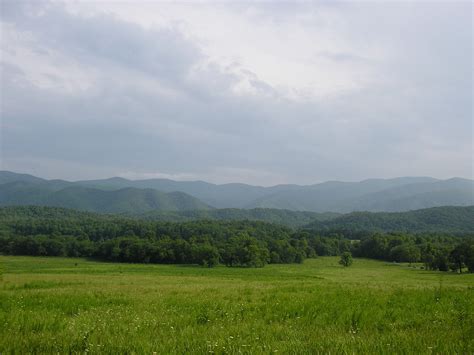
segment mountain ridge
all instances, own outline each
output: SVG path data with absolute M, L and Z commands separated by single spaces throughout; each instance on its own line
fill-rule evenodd
M 205 210 L 213 208 L 195 198 L 182 192 L 165 193 L 152 189 L 140 189 L 129 187 L 117 190 L 103 190 L 82 186 L 69 186 L 59 190 L 49 189 L 42 184 L 37 184 L 25 182 L 11 182 L 0 185 L 0 206 L 15 206 L 28 205 L 49 206 L 78 209 L 86 211 L 108 213 L 142 213 L 153 210 L 179 211 L 184 210 Z
M 116 191 L 129 187 L 140 189 L 152 189 L 165 193 L 179 191 L 199 200 L 204 204 L 216 208 L 241 208 L 248 209 L 259 208 L 282 209 L 300 211 L 345 213 L 359 210 L 376 211 L 404 211 L 416 208 L 426 208 L 447 205 L 457 205 L 464 206 L 474 204 L 474 181 L 462 178 L 452 178 L 444 180 L 428 177 L 401 177 L 390 179 L 371 178 L 356 182 L 330 181 L 309 185 L 284 184 L 266 187 L 238 183 L 214 184 L 202 181 L 177 181 L 166 179 L 129 180 L 121 177 L 114 177 L 106 179 L 70 181 L 60 180 L 48 180 L 25 174 L 18 174 L 6 171 L 0 171 L 0 184 L 17 181 L 22 181 L 37 185 L 39 190 L 36 194 L 44 193 L 44 189 L 58 191 L 73 186 L 83 186 L 102 191 Z

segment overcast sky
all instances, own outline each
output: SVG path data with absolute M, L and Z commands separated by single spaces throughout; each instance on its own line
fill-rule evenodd
M 326 180 L 354 181 L 372 177 L 423 176 L 473 178 L 472 48 L 472 2 L 286 2 L 148 2 L 86 1 L 21 2 L 1 0 L 1 151 L 0 169 L 29 173 L 48 178 L 80 179 L 119 176 L 134 178 L 164 177 L 181 180 L 204 180 L 217 183 L 238 182 L 265 185 L 284 183 L 310 184 Z

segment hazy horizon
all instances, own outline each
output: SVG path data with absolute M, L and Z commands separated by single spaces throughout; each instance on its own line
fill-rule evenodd
M 437 180 L 441 181 L 446 180 L 459 179 L 474 180 L 472 179 L 454 176 L 446 178 L 440 178 L 429 176 L 397 176 L 386 178 L 373 177 L 360 180 L 335 180 L 315 181 L 314 183 L 306 184 L 279 184 L 271 185 L 249 184 L 238 181 L 233 181 L 222 183 L 217 183 L 205 180 L 185 180 L 162 178 L 158 177 L 142 178 L 130 178 L 122 176 L 109 176 L 86 179 L 63 179 L 55 177 L 47 177 L 28 173 L 5 170 L 0 170 L 0 173 L 5 172 L 30 175 L 47 180 L 62 180 L 70 182 L 90 181 L 97 180 L 104 180 L 116 178 L 121 178 L 132 181 L 159 179 L 166 179 L 179 182 L 203 182 L 216 185 L 237 184 L 243 184 L 261 187 L 272 187 L 280 185 L 291 185 L 308 186 L 331 182 L 354 183 L 375 180 L 385 180 L 408 179 L 420 179 L 424 178 Z
M 235 182 L 261 186 L 284 184 L 308 185 L 328 181 L 360 181 L 372 178 L 392 178 L 398 176 L 427 176 L 445 179 L 456 177 L 473 179 L 472 2 L 306 2 L 302 3 L 230 2 L 92 2 L 62 1 L 1 1 L 0 169 L 52 179 L 77 180 L 99 179 L 117 176 L 132 179 L 163 178 L 180 181 L 204 181 L 219 184 Z

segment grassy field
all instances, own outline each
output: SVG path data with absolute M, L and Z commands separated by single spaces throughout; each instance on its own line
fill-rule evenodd
M 212 269 L 190 266 L 113 264 L 66 258 L 14 257 L 0 256 L 2 271 L 0 291 L 0 353 L 51 353 L 55 352 L 130 353 L 391 353 L 474 353 L 474 275 L 432 272 L 376 261 L 356 259 L 352 267 L 344 269 L 331 257 L 306 260 L 303 265 L 269 265 L 261 269 L 246 269 L 219 267 Z

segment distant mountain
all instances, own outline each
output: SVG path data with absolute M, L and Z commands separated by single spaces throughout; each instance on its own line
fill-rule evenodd
M 268 193 L 267 188 L 237 183 L 217 185 L 201 181 L 176 181 L 165 179 L 158 179 L 138 180 L 134 181 L 121 178 L 111 178 L 109 179 L 99 180 L 79 181 L 75 184 L 109 190 L 127 187 L 144 188 L 150 188 L 165 192 L 181 191 L 191 195 L 217 208 L 241 208 L 256 198 L 264 196 Z
M 332 181 L 308 186 L 290 185 L 279 185 L 271 187 L 265 187 L 242 184 L 230 184 L 216 185 L 200 181 L 188 182 L 175 181 L 163 179 L 154 179 L 133 181 L 120 178 L 90 181 L 81 181 L 77 184 L 97 186 L 99 188 L 113 189 L 129 186 L 140 188 L 153 188 L 164 192 L 179 191 L 187 193 L 216 208 L 265 208 L 320 212 L 333 211 L 343 213 L 360 210 L 375 211 L 404 211 L 419 208 L 426 208 L 445 205 L 458 205 L 462 206 L 474 204 L 474 184 L 472 180 L 461 179 L 439 180 L 428 177 L 403 177 L 391 179 L 370 179 L 359 182 L 344 182 Z
M 368 212 L 355 212 L 347 214 L 325 221 L 313 221 L 304 228 L 319 231 L 336 231 L 365 232 L 376 231 L 391 232 L 395 231 L 402 232 L 431 232 L 474 233 L 474 206 L 462 207 L 455 207 L 448 206 L 417 210 L 406 212 L 397 212 L 393 213 L 381 212 L 376 213 Z
M 63 180 L 56 179 L 50 180 L 45 179 L 37 177 L 27 174 L 20 174 L 12 172 L 6 171 L 0 171 L 0 185 L 8 183 L 26 183 L 35 184 L 41 186 L 50 190 L 59 190 L 69 186 L 74 186 L 75 183 Z
M 47 181 L 47 180 L 40 178 L 27 174 L 22 174 L 6 171 L 0 171 L 0 184 L 2 184 L 14 182 L 31 182 L 33 183 Z
M 329 182 L 307 187 L 297 190 L 280 192 L 258 199 L 246 207 L 285 208 L 320 212 L 325 211 L 332 211 L 344 213 L 355 211 L 404 211 L 415 209 L 447 205 L 458 205 L 465 206 L 474 204 L 474 181 L 463 179 L 451 179 L 442 181 L 430 178 L 399 178 L 386 180 L 373 179 L 360 182 Z
M 175 211 L 208 209 L 212 208 L 193 197 L 181 192 L 164 193 L 151 189 L 124 188 L 119 190 L 106 191 L 82 186 L 72 186 L 59 190 L 49 188 L 42 183 L 38 184 L 23 182 L 13 182 L 0 185 L 0 206 L 27 205 L 52 206 L 106 213 L 142 213 L 153 210 Z
M 471 180 L 456 178 L 447 180 L 424 183 L 422 182 L 409 184 L 379 191 L 371 194 L 368 194 L 354 201 L 350 209 L 352 210 L 371 211 L 402 211 L 419 209 L 427 207 L 450 206 L 458 205 L 463 206 L 474 205 L 474 182 Z
M 402 211 L 448 205 L 457 206 L 474 205 L 474 180 L 455 178 L 447 180 L 439 180 L 428 177 L 405 177 L 390 179 L 371 179 L 358 182 L 345 182 L 331 181 L 308 186 L 290 185 L 279 185 L 271 187 L 255 186 L 237 183 L 218 185 L 200 181 L 176 181 L 165 179 L 131 180 L 117 177 L 107 179 L 70 182 L 62 180 L 47 180 L 28 175 L 0 171 L 0 184 L 11 183 L 26 183 L 35 184 L 44 191 L 32 191 L 32 195 L 41 194 L 46 190 L 58 192 L 69 187 L 83 187 L 103 191 L 118 191 L 126 188 L 145 189 L 152 189 L 165 193 L 169 193 L 178 191 L 195 197 L 203 203 L 216 208 L 240 208 L 251 209 L 258 208 L 300 211 L 348 213 L 354 211 Z M 22 204 L 26 197 L 19 194 L 17 204 Z

